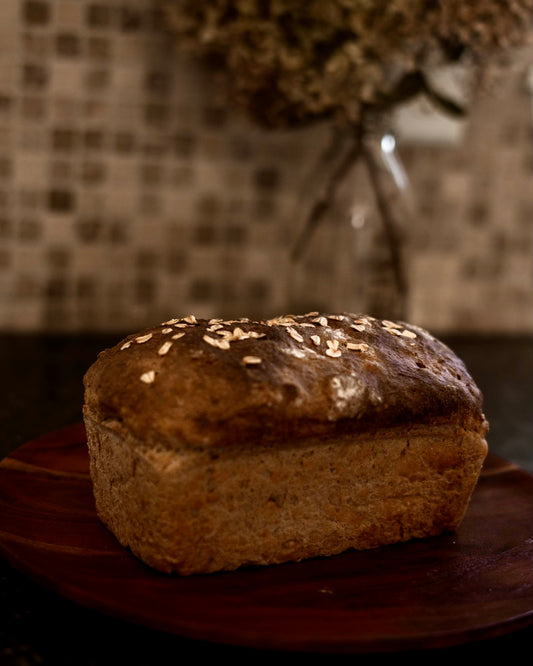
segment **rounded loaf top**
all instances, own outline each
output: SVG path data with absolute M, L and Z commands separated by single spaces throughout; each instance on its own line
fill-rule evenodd
M 246 319 L 198 319 L 192 315 L 176 318 L 129 336 L 113 347 L 102 351 L 85 376 L 85 411 L 111 427 L 122 428 L 141 441 L 180 445 L 203 446 L 257 442 L 349 432 L 363 432 L 373 428 L 444 421 L 484 432 L 486 428 L 481 393 L 462 362 L 447 346 L 417 326 L 349 313 L 331 314 L 314 312 L 303 315 L 287 315 L 261 321 Z

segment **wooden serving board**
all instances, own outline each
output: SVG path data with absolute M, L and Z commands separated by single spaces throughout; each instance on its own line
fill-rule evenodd
M 79 425 L 48 434 L 24 445 L 0 462 L 0 552 L 16 567 L 39 582 L 82 605 L 139 624 L 191 638 L 230 645 L 282 650 L 326 652 L 375 652 L 438 648 L 462 644 L 475 639 L 492 638 L 533 624 L 532 519 L 533 478 L 529 474 L 502 459 L 489 456 L 461 528 L 454 534 L 365 552 L 353 552 L 291 564 L 246 569 L 236 572 L 189 577 L 168 576 L 151 570 L 122 548 L 100 523 L 94 509 L 83 426 Z

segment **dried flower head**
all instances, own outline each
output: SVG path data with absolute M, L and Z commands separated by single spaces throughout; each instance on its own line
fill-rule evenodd
M 266 126 L 295 126 L 315 119 L 339 115 L 353 124 L 362 122 L 368 110 L 385 110 L 415 94 L 425 91 L 428 83 L 424 73 L 435 64 L 452 63 L 467 55 L 481 66 L 505 50 L 527 43 L 530 35 L 533 0 L 432 0 L 202 0 L 159 0 L 171 31 L 176 35 L 178 44 L 199 54 L 217 58 L 227 74 L 228 89 L 234 104 L 242 108 L 257 121 Z

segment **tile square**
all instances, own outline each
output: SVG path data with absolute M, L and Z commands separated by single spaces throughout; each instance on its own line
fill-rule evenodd
M 113 19 L 114 9 L 104 2 L 92 2 L 87 5 L 85 12 L 85 22 L 88 27 L 102 29 L 111 26 Z
M 21 4 L 23 22 L 31 26 L 44 26 L 50 23 L 52 15 L 51 0 L 23 0 Z

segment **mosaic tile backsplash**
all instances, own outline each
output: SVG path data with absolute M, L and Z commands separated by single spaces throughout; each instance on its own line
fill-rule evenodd
M 294 269 L 288 255 L 317 182 L 308 184 L 312 168 L 329 141 L 330 129 L 326 124 L 292 132 L 261 131 L 226 108 L 208 71 L 176 53 L 150 0 L 0 0 L 0 331 L 120 331 L 134 329 L 178 315 L 263 317 L 309 306 L 355 309 L 363 275 L 373 289 L 371 306 L 394 315 L 395 295 L 387 253 L 372 214 L 360 226 L 346 223 L 348 207 L 366 210 L 368 186 L 356 169 L 316 239 L 305 266 Z M 533 321 L 532 226 L 533 219 L 531 93 L 523 67 L 500 84 L 499 88 L 477 102 L 458 144 L 400 142 L 400 153 L 412 184 L 417 211 L 407 221 L 410 320 L 436 332 L 531 333 Z

